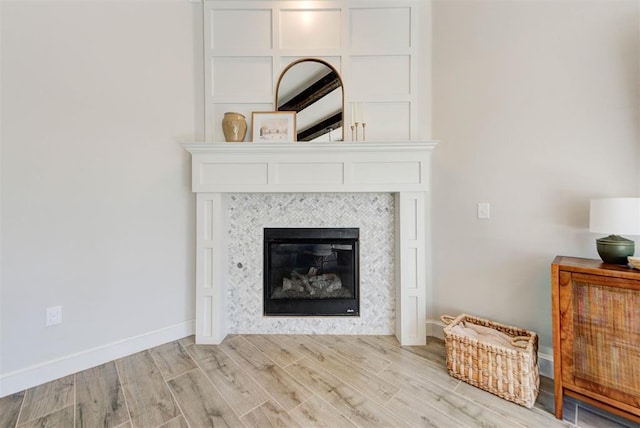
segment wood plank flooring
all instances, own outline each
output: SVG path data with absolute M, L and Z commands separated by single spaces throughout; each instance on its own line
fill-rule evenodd
M 450 377 L 446 371 L 444 342 L 431 337 L 425 347 L 400 347 L 394 337 L 386 336 L 238 335 L 228 337 L 221 345 L 194 345 L 193 336 L 169 343 L 42 385 L 0 399 L 0 428 L 27 427 L 128 427 L 196 428 L 214 426 L 243 427 L 515 427 L 638 427 L 633 422 L 607 414 L 571 399 L 566 399 L 565 422 L 553 418 L 553 382 L 544 378 L 536 406 L 529 410 Z

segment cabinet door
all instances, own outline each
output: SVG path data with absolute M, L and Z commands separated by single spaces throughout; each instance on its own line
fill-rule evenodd
M 568 272 L 560 272 L 561 339 L 563 382 L 564 386 L 610 404 L 612 400 L 629 405 L 636 409 L 626 409 L 636 413 L 640 405 L 640 281 Z

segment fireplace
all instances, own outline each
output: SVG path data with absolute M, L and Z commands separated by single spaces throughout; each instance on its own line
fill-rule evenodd
M 268 316 L 359 316 L 359 228 L 264 228 L 264 314 Z
M 402 345 L 424 345 L 426 337 L 427 297 L 431 295 L 430 283 L 431 231 L 429 222 L 431 153 L 438 143 L 433 141 L 379 141 L 301 144 L 267 144 L 185 143 L 184 147 L 192 154 L 192 189 L 196 194 L 196 344 L 219 344 L 230 333 L 349 334 L 388 334 L 393 331 Z M 359 316 L 296 317 L 264 316 L 263 235 L 264 227 L 332 227 L 336 225 L 356 225 L 360 228 L 361 270 Z M 342 206 L 333 209 L 339 216 L 335 220 L 322 203 L 309 208 L 307 201 L 328 198 L 339 193 Z M 374 223 L 383 211 L 391 214 L 390 236 L 376 237 L 381 231 Z M 370 204 L 381 198 L 393 198 L 393 208 L 381 210 Z M 261 204 L 249 209 L 233 205 L 246 197 Z M 376 254 L 390 255 L 390 268 L 378 258 Z

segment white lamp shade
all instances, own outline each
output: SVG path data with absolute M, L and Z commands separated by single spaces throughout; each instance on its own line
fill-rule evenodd
M 640 198 L 606 198 L 604 199 L 594 199 L 590 201 L 590 232 L 599 233 L 621 235 L 640 235 Z

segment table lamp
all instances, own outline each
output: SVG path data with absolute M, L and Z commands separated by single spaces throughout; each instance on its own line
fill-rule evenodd
M 596 240 L 598 254 L 604 262 L 615 264 L 627 264 L 627 256 L 633 256 L 635 251 L 635 244 L 633 240 L 627 239 L 619 235 L 640 235 L 640 198 L 605 198 L 603 199 L 591 199 L 590 204 L 590 231 L 596 233 L 605 233 L 610 235 Z

